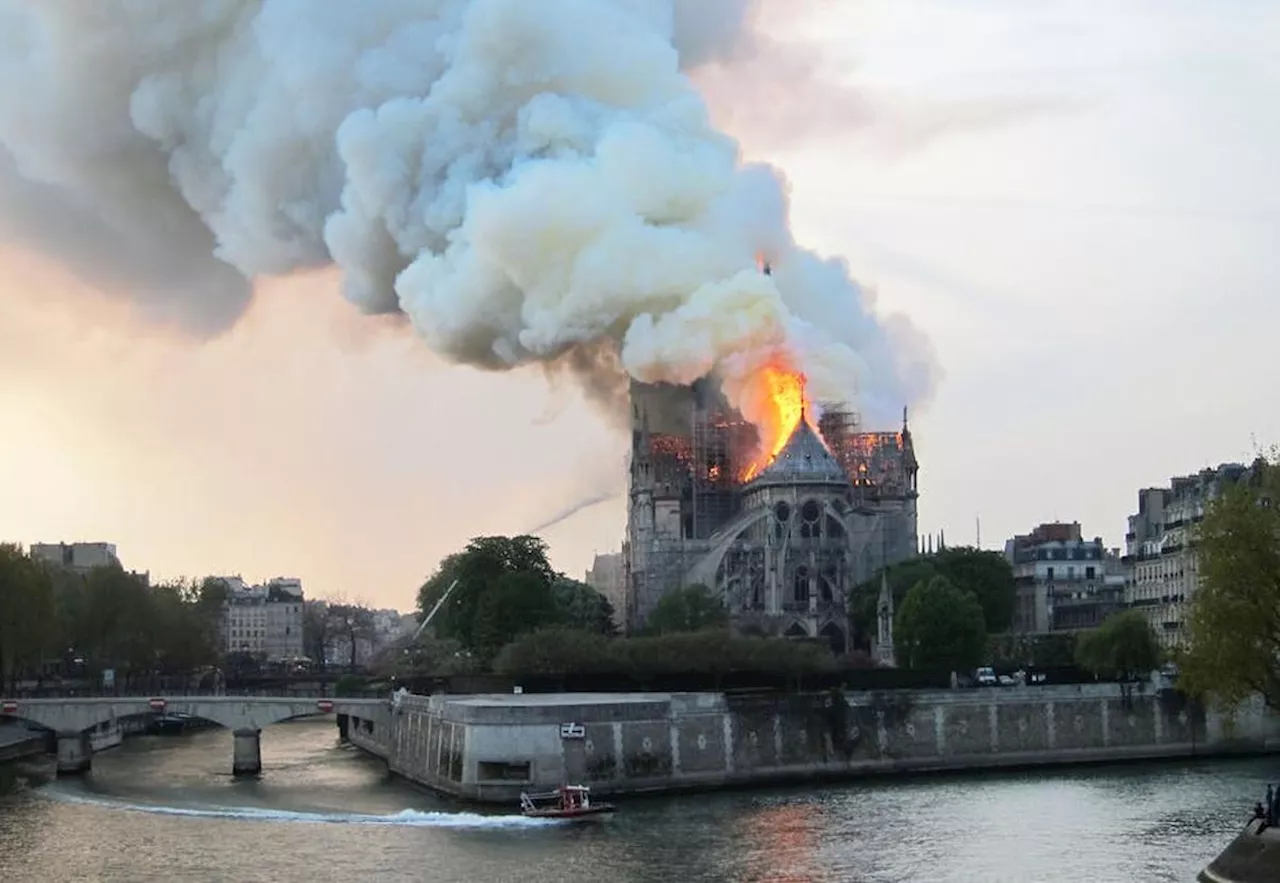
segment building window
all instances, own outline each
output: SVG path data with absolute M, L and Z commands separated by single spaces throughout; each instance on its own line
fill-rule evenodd
M 795 573 L 794 592 L 794 600 L 799 603 L 807 603 L 809 598 L 809 575 L 808 568 L 802 565 L 796 569 Z
M 517 781 L 524 782 L 530 780 L 531 768 L 531 762 L 512 763 L 485 761 L 480 761 L 477 765 L 477 780 L 482 781 Z

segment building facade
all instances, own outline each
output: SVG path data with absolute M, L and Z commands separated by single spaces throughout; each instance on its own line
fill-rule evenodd
M 62 568 L 84 576 L 99 567 L 123 568 L 115 544 L 102 542 L 78 542 L 74 543 L 36 543 L 31 545 L 29 552 L 32 558 L 52 566 Z M 146 586 L 150 585 L 149 572 L 128 571 L 130 575 Z
M 1203 519 L 1206 505 L 1230 485 L 1247 480 L 1253 473 L 1252 468 L 1238 463 L 1226 463 L 1191 475 L 1172 478 L 1168 487 L 1140 489 L 1138 496 L 1138 511 L 1128 518 L 1125 561 L 1128 566 L 1125 601 L 1129 607 L 1143 612 L 1163 645 L 1170 648 L 1182 645 L 1186 639 L 1186 622 L 1189 602 L 1199 583 L 1198 564 L 1192 540 L 1193 527 Z
M 87 572 L 96 567 L 112 566 L 119 567 L 121 564 L 115 544 L 102 542 L 78 542 L 74 543 L 40 543 L 32 544 L 29 551 L 32 557 L 53 565 L 80 572 Z
M 368 610 L 351 631 L 344 628 L 338 620 L 329 618 L 329 605 L 323 601 L 309 602 L 314 605 L 320 618 L 326 622 L 323 645 L 323 659 L 313 659 L 314 663 L 341 668 L 366 666 L 385 651 L 400 644 L 416 630 L 418 623 L 415 615 L 401 613 L 394 609 Z
M 585 572 L 584 582 L 606 598 L 614 609 L 614 625 L 620 629 L 625 628 L 626 598 L 626 564 L 622 552 L 617 553 L 595 554 L 591 568 Z
M 853 587 L 870 579 L 879 568 L 916 556 L 917 548 L 917 463 L 907 422 L 898 432 L 862 432 L 851 413 L 828 405 L 816 425 L 804 414 L 778 454 L 757 472 L 749 462 L 757 447 L 756 430 L 729 408 L 710 385 L 701 381 L 691 387 L 632 384 L 632 447 L 627 536 L 623 552 L 626 623 L 631 630 L 640 627 L 665 593 L 683 586 L 704 584 L 724 601 L 735 628 L 740 632 L 825 639 L 838 654 L 851 647 L 846 600 Z M 876 623 L 866 623 L 858 629 L 874 636 Z
M 295 661 L 303 658 L 303 612 L 304 598 L 301 582 L 293 578 L 276 578 L 263 585 L 246 585 L 239 576 L 220 578 L 228 588 L 223 608 L 222 635 L 226 653 L 248 653 L 270 663 Z
M 1005 542 L 1005 555 L 1013 570 L 1015 583 L 1015 607 L 1012 627 L 1015 632 L 1026 634 L 1078 630 L 1096 627 L 1109 616 L 1125 608 L 1125 580 L 1124 563 L 1119 549 L 1107 549 L 1099 536 L 1089 540 L 1083 538 L 1080 523 L 1043 523 L 1026 535 L 1018 535 Z

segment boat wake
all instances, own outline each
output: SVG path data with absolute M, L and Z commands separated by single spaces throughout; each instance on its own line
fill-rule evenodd
M 102 807 L 114 810 L 183 817 L 232 819 L 253 821 L 411 827 L 487 829 L 514 829 L 547 827 L 561 824 L 560 820 L 528 818 L 521 815 L 490 815 L 467 812 L 420 811 L 409 809 L 386 815 L 351 813 L 328 813 L 282 810 L 254 807 L 225 807 L 213 806 L 189 807 L 133 803 L 74 794 L 54 789 L 41 789 L 40 795 L 62 802 Z

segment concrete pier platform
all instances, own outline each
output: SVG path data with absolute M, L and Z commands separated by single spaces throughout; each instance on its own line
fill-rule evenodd
M 1257 702 L 1241 708 L 1230 727 L 1224 718 L 1169 690 L 1124 693 L 1116 684 L 1074 686 L 798 694 L 647 693 L 438 695 L 405 697 L 392 714 L 388 733 L 352 727 L 351 740 L 387 758 L 390 770 L 412 781 L 456 797 L 482 802 L 513 803 L 522 791 L 581 781 L 600 795 L 671 791 L 877 775 L 1280 752 L 1280 718 Z
M 1280 880 L 1280 828 L 1268 827 L 1259 831 L 1263 824 L 1259 821 L 1251 821 L 1236 839 L 1197 876 L 1198 883 L 1273 883 Z

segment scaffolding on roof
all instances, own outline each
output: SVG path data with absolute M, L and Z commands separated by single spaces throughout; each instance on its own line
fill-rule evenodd
M 737 511 L 740 476 L 748 455 L 755 445 L 756 430 L 743 420 L 720 411 L 695 408 L 691 416 L 691 441 L 692 453 L 691 468 L 692 538 L 705 539 L 733 518 Z
M 910 492 L 911 485 L 907 460 L 907 441 L 902 432 L 866 432 L 860 430 L 858 415 L 841 406 L 831 405 L 825 407 L 819 422 L 819 430 L 829 449 L 843 468 L 854 487 L 856 496 L 866 499 L 903 496 Z

